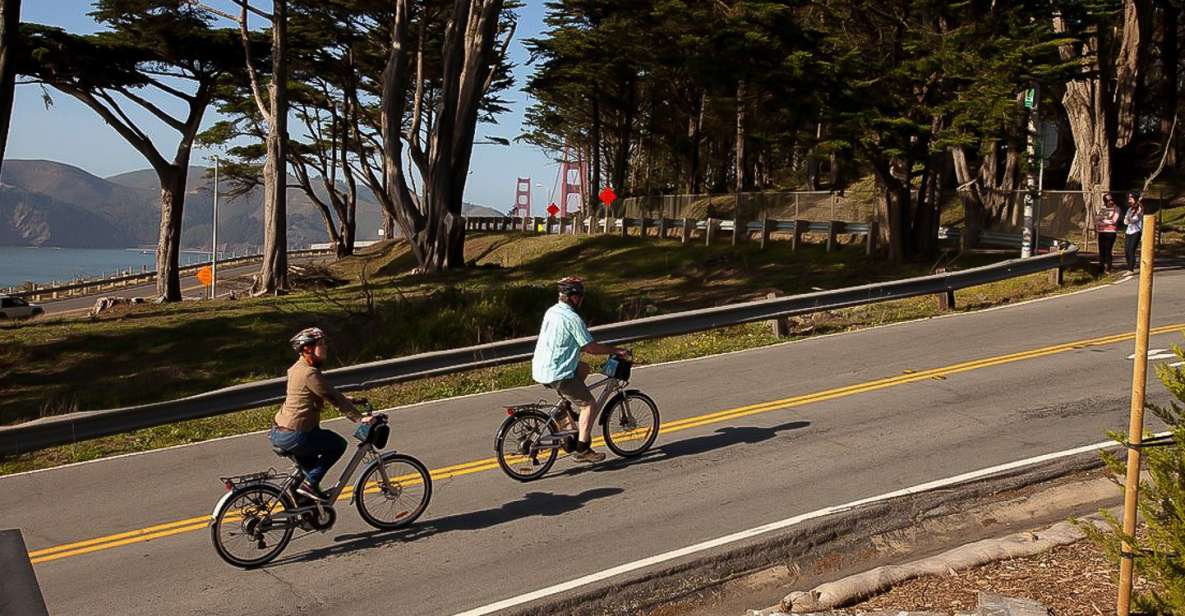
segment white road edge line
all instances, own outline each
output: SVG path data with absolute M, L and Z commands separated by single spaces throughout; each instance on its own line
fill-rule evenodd
M 454 616 L 481 616 L 568 591 L 613 577 L 676 559 L 752 538 L 764 534 L 798 525 L 804 522 L 834 514 L 848 511 L 861 506 L 936 489 L 1043 462 L 1118 446 L 1113 440 L 1047 454 L 982 469 L 889 492 L 875 496 L 825 508 L 791 517 L 624 564 L 565 582 L 455 614 Z M 1172 433 L 1164 432 L 1156 435 L 1160 436 Z
M 963 312 L 956 312 L 876 325 L 868 327 L 811 336 L 768 345 L 658 363 L 635 367 L 635 371 L 717 359 L 733 355 L 769 350 L 836 337 L 854 335 L 879 330 L 910 325 L 931 320 L 966 317 L 1024 306 L 1104 290 L 1110 285 L 1100 285 L 1069 292 L 1044 296 L 1014 303 L 1009 303 L 982 309 Z M 45 468 L 0 475 L 0 481 L 21 476 L 67 469 L 78 466 L 105 462 L 119 459 L 166 452 L 171 450 L 205 445 L 211 443 L 266 433 L 268 429 L 231 435 L 143 451 L 138 451 L 76 462 Z M 537 388 L 542 386 L 535 384 L 526 385 L 407 404 L 375 410 L 379 412 L 392 412 L 477 397 Z M 326 423 L 347 419 L 344 417 L 337 417 L 321 422 Z

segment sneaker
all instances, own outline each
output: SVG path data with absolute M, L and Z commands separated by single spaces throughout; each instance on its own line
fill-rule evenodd
M 591 449 L 581 452 L 573 453 L 571 457 L 577 462 L 586 463 L 598 463 L 602 461 L 606 458 L 606 455 Z
M 306 481 L 301 486 L 297 488 L 296 492 L 301 495 L 316 501 L 323 502 L 327 502 L 331 500 L 329 495 L 323 491 L 317 486 L 311 484 Z

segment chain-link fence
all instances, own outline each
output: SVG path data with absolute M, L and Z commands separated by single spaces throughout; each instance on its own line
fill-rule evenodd
M 744 220 L 753 221 L 765 218 L 773 220 L 841 221 L 851 223 L 883 223 L 878 208 L 880 193 L 869 191 L 823 192 L 796 191 L 790 192 L 639 196 L 623 199 L 615 209 L 614 216 L 638 219 L 643 218 Z M 1038 238 L 1068 240 L 1088 252 L 1097 246 L 1096 219 L 1103 200 L 1103 192 L 1046 190 L 1041 193 L 1034 210 L 1035 231 Z M 1002 210 L 983 230 L 1018 234 L 1022 231 L 1025 190 L 1009 193 L 1004 203 L 996 205 Z M 971 197 L 970 193 L 946 190 L 940 199 L 943 225 L 962 227 L 962 199 Z M 1121 211 L 1125 208 L 1127 191 L 1110 191 Z
M 711 218 L 730 220 L 735 217 L 745 220 L 759 220 L 763 218 L 781 220 L 841 221 L 855 223 L 868 223 L 876 221 L 877 194 L 870 192 L 756 192 L 712 195 L 661 195 L 630 197 L 623 200 L 618 213 L 628 218 L 706 219 Z

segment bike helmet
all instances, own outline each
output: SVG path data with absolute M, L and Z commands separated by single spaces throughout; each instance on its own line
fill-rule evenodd
M 310 327 L 301 331 L 290 339 L 290 343 L 293 349 L 299 353 L 308 345 L 315 344 L 319 341 L 325 338 L 325 334 L 320 328 L 314 327 Z
M 559 294 L 567 296 L 578 295 L 583 295 L 584 291 L 584 286 L 583 279 L 572 276 L 561 279 L 557 284 Z

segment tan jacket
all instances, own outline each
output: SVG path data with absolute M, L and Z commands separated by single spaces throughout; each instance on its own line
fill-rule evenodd
M 299 358 L 288 370 L 286 399 L 274 419 L 276 425 L 293 430 L 304 432 L 311 431 L 319 426 L 320 416 L 325 401 L 329 401 L 346 415 L 355 421 L 361 417 L 352 403 L 333 387 L 323 375 L 319 368 L 308 365 L 303 358 Z

